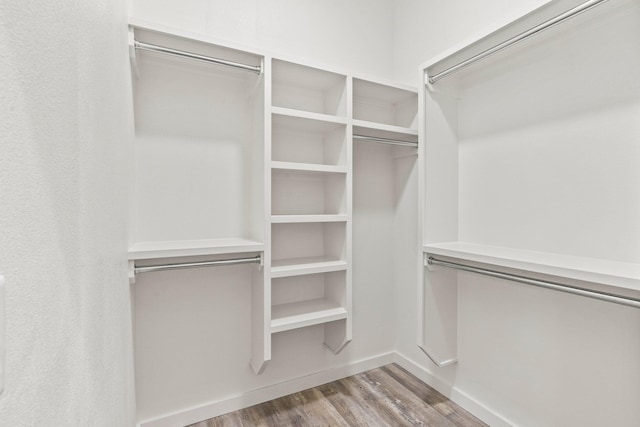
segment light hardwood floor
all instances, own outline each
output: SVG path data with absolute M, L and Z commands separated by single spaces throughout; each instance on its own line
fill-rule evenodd
M 434 426 L 468 427 L 487 426 L 485 424 L 395 363 L 379 368 L 244 409 L 195 424 L 188 427 L 243 427 L 263 426 L 267 427 L 298 426 Z

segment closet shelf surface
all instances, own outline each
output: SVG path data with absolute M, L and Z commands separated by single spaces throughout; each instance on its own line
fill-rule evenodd
M 391 125 L 380 123 L 353 119 L 354 132 L 355 134 L 364 133 L 371 134 L 371 136 L 379 136 L 375 133 L 380 132 L 402 135 L 417 137 L 418 135 L 418 130 L 413 128 Z
M 347 166 L 331 165 L 318 164 L 304 163 L 290 162 L 278 161 L 271 161 L 271 169 L 285 170 L 314 172 L 331 174 L 332 173 L 347 174 Z
M 133 245 L 129 248 L 128 255 L 128 260 L 136 260 L 179 257 L 196 256 L 217 255 L 254 252 L 260 252 L 264 250 L 264 243 L 252 240 L 239 238 L 222 238 L 218 239 L 184 240 L 171 241 L 140 242 Z
M 271 109 L 272 113 L 277 115 L 313 120 L 330 123 L 341 124 L 347 124 L 347 119 L 343 117 L 319 113 L 293 109 L 281 107 L 272 106 Z
M 348 216 L 344 214 L 322 214 L 318 215 L 271 215 L 271 223 L 312 223 L 335 222 L 345 222 L 348 220 Z
M 348 313 L 346 309 L 338 304 L 332 301 L 324 299 L 315 299 L 275 305 L 272 308 L 271 332 L 275 333 L 339 320 L 346 319 Z
M 347 269 L 347 261 L 328 257 L 306 257 L 304 258 L 275 259 L 272 261 L 271 274 L 272 278 L 288 277 L 301 275 L 305 275 L 338 271 L 342 271 Z
M 433 255 L 437 255 L 521 270 L 607 285 L 636 291 L 640 291 L 640 264 L 634 263 L 628 263 L 583 257 L 502 247 L 491 246 L 459 241 L 423 245 L 423 252 Z

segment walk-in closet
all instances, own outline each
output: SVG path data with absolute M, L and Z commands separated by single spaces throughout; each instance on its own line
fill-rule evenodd
M 80 4 L 0 3 L 0 58 L 7 65 L 2 77 L 0 255 L 0 425 L 164 427 L 329 425 L 537 426 L 638 427 L 640 420 L 640 4 L 637 0 L 485 0 L 221 1 L 91 0 Z

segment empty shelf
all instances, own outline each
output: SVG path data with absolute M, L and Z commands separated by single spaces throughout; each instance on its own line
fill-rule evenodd
M 286 277 L 337 271 L 342 271 L 347 269 L 347 262 L 343 260 L 324 257 L 310 257 L 308 258 L 298 258 L 275 260 L 272 261 L 271 274 L 272 278 Z
M 271 215 L 271 223 L 310 223 L 333 222 L 346 222 L 349 217 L 345 214 L 310 214 L 306 215 Z
M 292 162 L 272 161 L 271 165 L 272 169 L 300 171 L 316 172 L 321 173 L 347 173 L 347 166 L 339 166 L 319 164 L 299 163 Z
M 292 109 L 288 108 L 278 107 L 273 106 L 271 110 L 273 114 L 276 114 L 284 116 L 295 117 L 304 119 L 308 119 L 326 122 L 331 123 L 344 124 L 348 123 L 347 122 L 346 118 L 342 117 L 318 113 Z
M 561 277 L 640 291 L 640 264 L 611 261 L 607 260 L 551 253 L 492 246 L 463 242 L 446 242 L 442 243 L 424 245 L 422 250 L 426 253 L 505 267 Z
M 322 299 L 317 299 L 276 305 L 272 307 L 271 333 L 275 333 L 304 327 L 345 319 L 348 314 L 345 308 L 334 302 Z
M 259 252 L 264 250 L 264 244 L 256 241 L 239 238 L 225 238 L 221 239 L 184 240 L 170 241 L 144 242 L 136 243 L 128 250 L 129 260 L 135 260 L 178 257 L 214 255 L 253 252 Z
M 379 136 L 388 137 L 390 133 L 397 136 L 413 137 L 417 139 L 418 133 L 417 129 L 385 124 L 354 119 L 353 124 L 354 128 L 352 133 L 359 134 L 363 133 L 372 136 Z

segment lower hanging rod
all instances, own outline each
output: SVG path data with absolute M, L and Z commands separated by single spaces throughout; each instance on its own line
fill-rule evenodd
M 428 264 L 433 265 L 438 265 L 446 267 L 480 274 L 493 277 L 517 282 L 544 288 L 582 296 L 636 308 L 640 308 L 640 299 L 621 296 L 598 291 L 584 289 L 554 282 L 530 278 L 523 276 L 477 267 L 470 266 L 453 262 L 441 260 L 429 256 L 427 260 Z
M 261 256 L 259 255 L 254 257 L 240 258 L 220 260 L 205 261 L 182 263 L 162 264 L 158 265 L 135 267 L 134 272 L 135 274 L 158 271 L 191 268 L 215 266 L 221 266 L 254 263 L 261 264 Z
M 394 145 L 411 147 L 416 148 L 418 147 L 418 142 L 406 141 L 387 138 L 376 137 L 361 135 L 354 134 L 352 139 L 366 140 L 374 142 L 379 143 Z
M 159 53 L 167 54 L 195 60 L 220 65 L 252 72 L 259 74 L 262 74 L 262 67 L 258 65 L 259 66 L 250 65 L 202 55 L 173 49 L 161 46 L 135 41 L 133 46 L 137 49 Z

